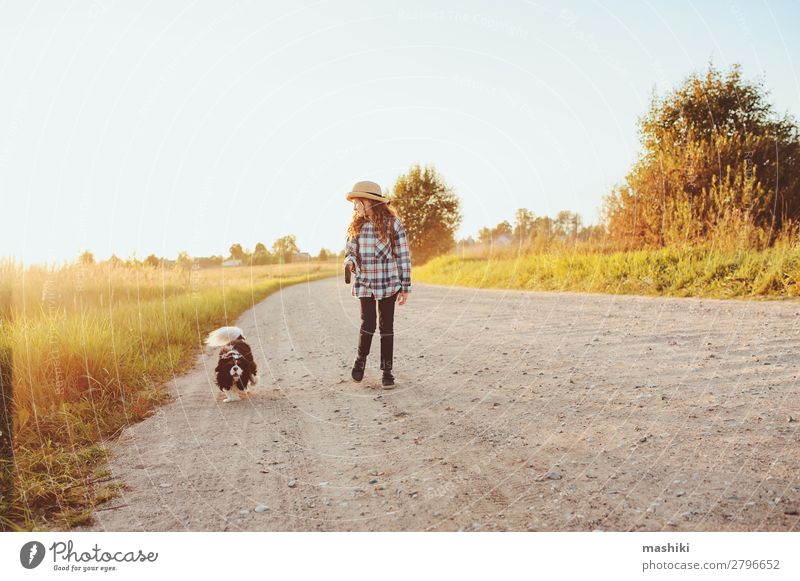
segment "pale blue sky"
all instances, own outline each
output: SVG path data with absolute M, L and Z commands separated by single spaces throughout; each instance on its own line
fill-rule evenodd
M 223 254 L 234 241 L 249 247 L 294 232 L 302 248 L 315 253 L 323 246 L 339 250 L 351 211 L 343 196 L 353 182 L 370 178 L 388 188 L 412 163 L 433 163 L 463 200 L 464 221 L 459 237 L 509 218 L 519 206 L 547 215 L 565 208 L 582 214 L 586 222 L 597 222 L 602 196 L 623 177 L 637 154 L 636 118 L 645 111 L 651 92 L 671 87 L 712 59 L 720 68 L 739 61 L 747 78 L 764 78 L 776 108 L 800 116 L 800 40 L 796 32 L 800 9 L 795 1 L 530 2 L 202 1 L 92 1 L 0 2 L 0 254 L 31 262 L 70 260 L 86 248 L 99 257 L 157 254 L 173 258 L 182 249 L 196 255 Z

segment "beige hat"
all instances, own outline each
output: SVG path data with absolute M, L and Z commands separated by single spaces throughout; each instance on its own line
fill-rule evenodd
M 352 187 L 352 191 L 346 195 L 346 200 L 351 201 L 355 198 L 365 198 L 386 203 L 390 203 L 390 200 L 383 196 L 381 188 L 377 183 L 369 181 L 362 181 L 357 183 Z

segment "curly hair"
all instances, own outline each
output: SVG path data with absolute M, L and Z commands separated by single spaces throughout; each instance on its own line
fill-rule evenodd
M 368 220 L 372 223 L 379 236 L 379 240 L 386 242 L 389 236 L 389 225 L 391 222 L 391 218 L 397 216 L 396 210 L 386 203 L 380 202 L 374 202 L 371 207 L 372 217 L 362 217 L 358 215 L 358 210 L 354 207 L 353 217 L 347 229 L 347 238 L 352 239 L 357 238 L 360 232 L 362 225 Z

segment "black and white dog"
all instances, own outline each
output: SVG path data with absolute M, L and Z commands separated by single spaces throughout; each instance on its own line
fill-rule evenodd
M 212 347 L 221 347 L 218 363 L 215 369 L 217 383 L 220 389 L 225 395 L 224 403 L 239 400 L 238 392 L 233 390 L 234 385 L 238 391 L 246 392 L 248 384 L 256 385 L 258 383 L 257 368 L 250 348 L 240 328 L 228 326 L 220 328 L 210 333 L 205 344 Z

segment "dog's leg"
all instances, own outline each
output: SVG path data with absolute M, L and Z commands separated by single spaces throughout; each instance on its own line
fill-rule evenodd
M 224 398 L 223 403 L 229 403 L 227 402 L 237 401 L 239 398 L 237 394 L 232 390 L 234 389 L 228 389 L 223 391 L 225 395 L 225 400 Z

